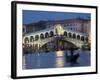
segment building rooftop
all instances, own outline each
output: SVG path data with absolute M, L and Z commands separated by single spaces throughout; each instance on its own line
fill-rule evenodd
M 40 21 L 27 24 L 25 24 L 23 25 L 30 26 L 38 26 L 40 24 L 61 24 L 66 23 L 79 22 L 86 22 L 91 20 L 89 19 L 84 19 L 79 17 L 77 18 L 70 19 L 58 20 L 48 20 L 46 21 L 42 20 Z

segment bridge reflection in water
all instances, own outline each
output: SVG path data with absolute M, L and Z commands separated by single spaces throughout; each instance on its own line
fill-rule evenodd
M 32 69 L 47 68 L 54 68 L 67 67 L 71 67 L 86 66 L 90 66 L 90 62 L 91 64 L 90 59 L 91 61 L 90 56 L 90 51 L 80 51 L 80 56 L 77 60 L 77 63 L 73 64 L 67 62 L 66 60 L 67 56 L 66 58 L 65 53 L 66 55 L 65 51 L 54 51 L 56 52 L 52 52 L 37 54 L 27 54 L 23 55 L 23 69 Z M 68 53 L 70 51 L 67 51 L 67 55 Z

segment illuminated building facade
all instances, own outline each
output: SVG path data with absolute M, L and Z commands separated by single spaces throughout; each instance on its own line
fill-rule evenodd
M 57 27 L 54 25 L 59 25 L 60 24 L 63 28 L 64 29 L 70 30 L 76 32 L 84 33 L 88 35 L 89 37 L 88 36 L 89 39 L 87 40 L 91 41 L 90 37 L 91 39 L 90 34 L 91 36 L 91 30 L 90 32 L 91 28 L 91 23 L 90 19 L 74 18 L 76 19 L 72 19 L 60 20 L 55 20 L 41 21 L 28 24 L 24 25 L 23 28 L 23 34 L 33 33 L 38 31 L 50 29 L 48 30 L 53 29 L 55 29 Z M 57 28 L 58 29 L 57 31 L 59 31 L 59 29 L 61 27 Z M 62 31 L 60 34 L 57 35 L 59 35 L 63 33 Z

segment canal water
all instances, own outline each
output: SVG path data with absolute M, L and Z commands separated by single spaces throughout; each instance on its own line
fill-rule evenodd
M 75 51 L 74 54 L 75 54 L 79 53 L 80 55 L 77 60 L 77 63 L 71 63 L 66 61 L 66 57 L 67 58 L 65 54 L 67 53 L 69 56 L 70 51 L 59 51 L 44 53 L 31 53 L 23 55 L 23 69 L 32 69 L 47 68 L 54 68 L 69 67 L 75 67 L 86 66 L 90 66 L 91 64 L 89 63 L 91 63 L 90 59 L 91 61 L 90 56 L 90 51 L 84 51 L 80 50 L 82 51 Z

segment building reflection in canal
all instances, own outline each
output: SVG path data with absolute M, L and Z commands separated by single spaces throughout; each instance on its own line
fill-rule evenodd
M 64 51 L 57 51 L 56 54 L 56 67 L 64 67 Z
M 52 52 L 37 54 L 25 54 L 23 57 L 23 69 L 33 69 L 48 68 L 54 68 L 69 67 L 73 67 L 86 66 L 90 66 L 91 65 L 90 62 L 91 64 L 90 59 L 90 51 L 82 51 L 80 52 L 80 56 L 78 60 L 77 59 L 78 63 L 72 64 L 66 61 L 67 57 L 65 56 L 65 52 L 67 51 L 54 51 L 56 52 Z

